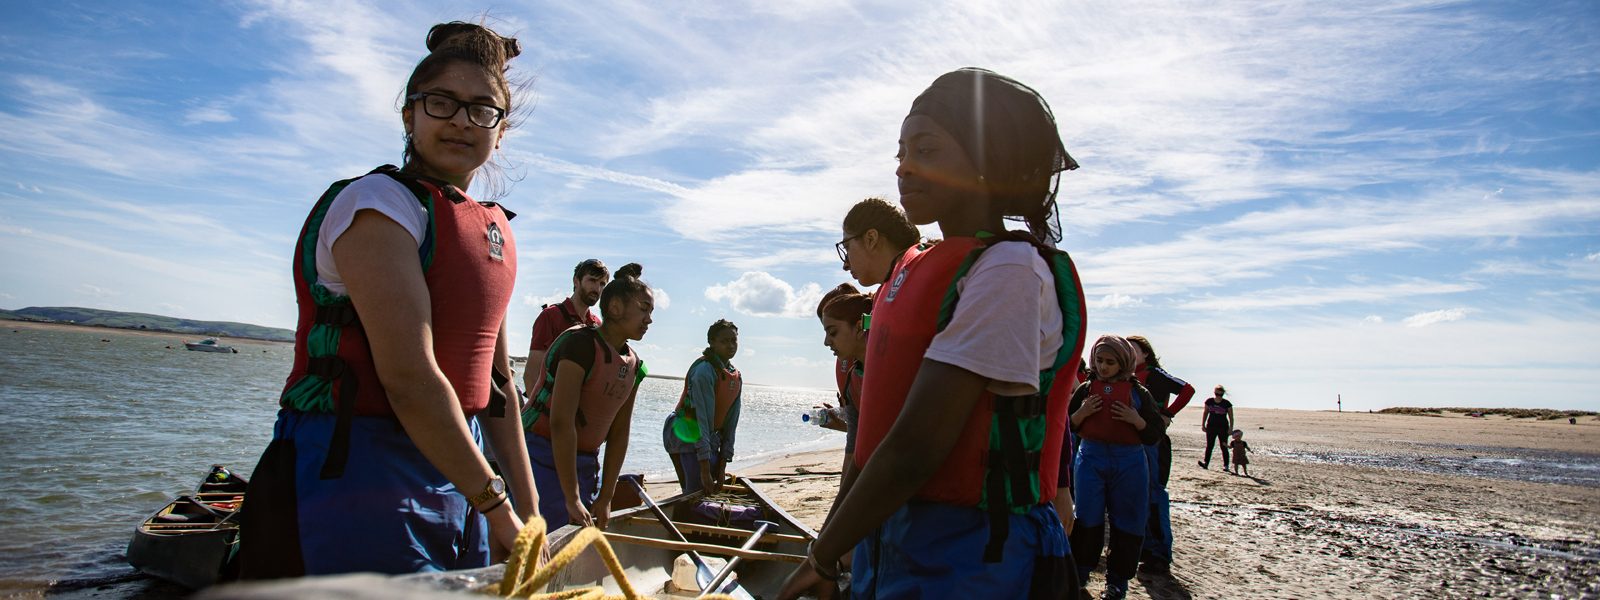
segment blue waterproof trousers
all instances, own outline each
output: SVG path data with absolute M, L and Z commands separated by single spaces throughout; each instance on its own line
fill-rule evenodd
M 525 435 L 525 441 L 530 457 L 531 468 L 539 498 L 539 510 L 547 525 L 547 531 L 553 531 L 569 523 L 570 517 L 567 512 L 566 497 L 561 487 L 551 440 L 529 430 Z M 576 471 L 580 500 L 586 508 L 592 505 L 598 497 L 600 478 L 598 452 L 584 452 L 580 450 L 576 454 Z
M 282 410 L 274 429 L 274 440 L 293 444 L 294 488 L 299 540 L 306 575 L 345 573 L 366 571 L 394 574 L 474 568 L 489 565 L 487 522 L 422 454 L 395 418 L 352 416 L 348 458 L 341 478 L 320 479 L 336 419 L 334 414 Z M 468 419 L 475 440 L 479 435 L 476 419 Z
M 1145 446 L 1148 465 L 1151 474 L 1150 509 L 1142 551 L 1142 560 L 1171 564 L 1173 554 L 1173 540 L 1170 521 L 1170 498 L 1166 488 L 1167 480 L 1163 475 L 1169 471 L 1172 456 L 1171 452 L 1170 439 L 1164 435 L 1160 443 Z
M 870 600 L 933 598 L 1001 598 L 1058 597 L 1077 583 L 1070 580 L 1072 567 L 1070 551 L 1060 520 L 1050 502 L 1035 506 L 1026 514 L 1010 516 L 1010 526 L 1001 562 L 986 563 L 982 560 L 989 537 L 989 516 L 978 507 L 913 502 L 901 508 L 856 547 L 852 567 L 852 598 Z
M 1145 447 L 1140 444 L 1112 444 L 1084 438 L 1080 444 L 1074 464 L 1075 523 L 1071 538 L 1080 581 L 1086 581 L 1099 560 L 1108 516 L 1111 529 L 1111 547 L 1107 562 L 1107 579 L 1125 582 L 1134 576 L 1149 514 L 1148 505 L 1151 486 Z

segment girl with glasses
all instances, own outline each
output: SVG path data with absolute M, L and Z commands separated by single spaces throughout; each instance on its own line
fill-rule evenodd
M 868 198 L 855 204 L 847 214 L 843 223 L 843 239 L 834 246 L 845 269 L 863 287 L 877 285 L 886 279 L 893 265 L 906 250 L 917 244 L 920 235 L 916 227 L 910 223 L 900 209 L 880 198 Z
M 487 566 L 492 550 L 508 551 L 526 519 L 537 515 L 537 497 L 515 405 L 504 320 L 516 273 L 516 253 L 507 210 L 495 203 L 475 201 L 466 193 L 502 141 L 513 100 L 506 63 L 520 53 L 518 43 L 477 24 L 455 22 L 434 26 L 427 35 L 427 52 L 407 80 L 401 114 L 406 141 L 402 167 L 383 166 L 361 177 L 335 182 L 314 205 L 296 244 L 294 272 L 299 311 L 294 363 L 283 392 L 273 438 L 255 470 L 242 535 L 241 576 L 253 578 L 353 572 L 406 573 Z M 495 473 L 479 448 L 481 436 L 487 437 L 505 478 Z

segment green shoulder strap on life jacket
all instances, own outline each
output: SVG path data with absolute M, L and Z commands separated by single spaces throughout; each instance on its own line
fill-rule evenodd
M 597 325 L 587 324 L 581 328 L 564 332 L 553 341 L 543 359 L 544 371 L 543 383 L 521 416 L 525 430 L 530 430 L 541 415 L 548 416 L 550 411 L 549 405 L 555 384 L 556 368 L 560 364 L 559 351 L 569 342 L 580 340 L 594 346 L 599 333 Z M 577 424 L 581 427 L 588 423 L 580 407 L 576 413 Z M 599 344 L 605 348 L 604 361 L 608 364 L 612 362 L 613 357 L 609 347 Z M 587 382 L 593 375 L 596 369 L 591 366 L 583 381 Z
M 1048 428 L 1047 418 L 1048 396 L 1057 375 L 1070 360 L 1082 352 L 1081 343 L 1086 324 L 1081 283 L 1070 257 L 1066 252 L 1044 245 L 1024 232 L 1004 232 L 999 235 L 980 233 L 983 244 L 971 250 L 959 267 L 941 302 L 937 330 L 942 332 L 948 325 L 960 300 L 958 285 L 986 249 L 1003 241 L 1023 241 L 1033 246 L 1050 269 L 1062 318 L 1062 343 L 1051 366 L 1039 372 L 1038 393 L 1024 396 L 995 396 L 989 434 L 989 459 L 985 467 L 985 485 L 980 494 L 979 507 L 990 515 L 990 535 L 984 554 L 984 562 L 999 562 L 1009 529 L 1008 514 L 1024 514 L 1042 500 L 1038 472 Z
M 337 416 L 327 457 L 319 475 L 321 479 L 335 479 L 342 476 L 349 449 L 349 434 L 359 387 L 358 379 L 338 355 L 339 343 L 343 330 L 360 322 L 349 296 L 333 293 L 317 278 L 316 253 L 320 228 L 334 199 L 359 177 L 336 182 L 321 196 L 315 205 L 299 241 L 300 271 L 316 309 L 311 329 L 307 333 L 305 352 L 308 358 L 306 372 L 282 393 L 279 404 L 303 412 L 333 412 Z M 418 252 L 422 268 L 425 273 L 433 262 L 436 227 L 432 194 L 412 175 L 404 173 L 392 165 L 385 165 L 368 173 L 386 175 L 405 186 L 422 205 L 427 215 L 427 222 Z M 340 384 L 339 401 L 335 402 L 333 388 L 335 381 Z

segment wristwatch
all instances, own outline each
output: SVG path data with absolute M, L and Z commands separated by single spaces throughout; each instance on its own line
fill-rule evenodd
M 479 493 L 468 498 L 469 504 L 475 508 L 480 506 L 490 500 L 505 493 L 506 488 L 504 480 L 499 476 L 493 476 L 487 482 L 484 489 Z

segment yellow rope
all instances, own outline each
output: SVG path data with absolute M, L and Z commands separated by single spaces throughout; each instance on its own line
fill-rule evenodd
M 539 554 L 546 544 L 546 525 L 542 517 L 534 517 L 524 526 L 515 543 L 499 588 L 499 595 L 506 597 L 524 597 L 538 600 L 643 600 L 626 577 L 623 567 L 601 531 L 593 527 L 586 527 L 578 532 L 567 545 L 544 565 L 538 565 Z M 606 595 L 602 587 L 595 586 L 544 594 L 534 594 L 552 580 L 559 571 L 569 565 L 588 546 L 593 546 L 599 554 L 621 591 L 622 595 Z M 710 600 L 734 600 L 731 596 L 724 594 L 705 595 Z

